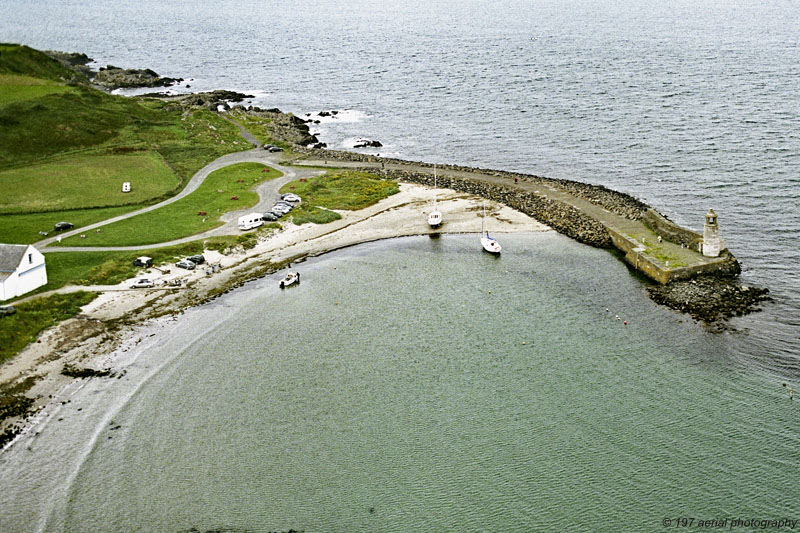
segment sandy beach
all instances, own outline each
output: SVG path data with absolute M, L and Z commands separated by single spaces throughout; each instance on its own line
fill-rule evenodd
M 346 247 L 377 240 L 414 235 L 480 232 L 482 198 L 448 189 L 435 189 L 401 182 L 400 192 L 360 211 L 338 211 L 342 219 L 322 225 L 284 223 L 282 229 L 261 239 L 254 248 L 224 255 L 215 251 L 204 251 L 207 263 L 190 272 L 166 264 L 161 270 L 148 269 L 139 276 L 154 280 L 157 286 L 152 289 L 130 289 L 132 279 L 113 286 L 65 287 L 62 291 L 89 290 L 99 292 L 98 297 L 83 308 L 81 314 L 42 333 L 37 340 L 0 368 L 0 384 L 30 376 L 41 377 L 28 394 L 37 398 L 34 408 L 41 415 L 32 417 L 32 424 L 44 414 L 48 405 L 59 402 L 78 378 L 62 375 L 65 365 L 109 372 L 112 377 L 124 371 L 116 363 L 129 344 L 140 342 L 137 331 L 157 317 L 167 316 L 202 302 L 249 279 L 261 276 L 289 260 L 296 261 Z M 547 231 L 551 229 L 524 214 L 494 202 L 486 202 L 487 224 L 492 234 Z M 445 223 L 435 230 L 427 225 L 427 214 L 432 210 L 434 195 Z M 20 420 L 7 420 L 3 429 L 15 425 L 24 432 L 30 431 L 31 423 L 21 428 Z M 178 289 L 167 284 L 178 279 L 182 282 Z M 482 253 L 476 238 L 476 253 Z

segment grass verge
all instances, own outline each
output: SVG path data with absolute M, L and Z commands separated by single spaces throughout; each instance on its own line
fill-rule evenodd
M 81 307 L 92 301 L 98 295 L 82 291 L 71 293 L 53 295 L 36 299 L 16 305 L 17 312 L 13 315 L 0 317 L 0 363 L 4 362 L 20 351 L 29 343 L 35 341 L 40 332 L 58 322 L 74 316 L 79 312 Z
M 77 228 L 114 217 L 137 209 L 142 206 L 124 206 L 120 207 L 76 210 L 26 214 L 0 215 L 0 242 L 12 244 L 31 244 L 45 237 L 38 232 L 46 232 L 52 235 L 54 224 L 61 221 L 67 221 L 73 223 Z
M 346 170 L 335 170 L 314 178 L 297 180 L 282 186 L 281 193 L 292 192 L 302 197 L 302 203 L 292 211 L 292 219 L 295 224 L 311 223 L 327 223 L 342 217 L 330 210 L 358 210 L 373 205 L 379 201 L 399 191 L 399 186 L 395 182 L 370 173 Z

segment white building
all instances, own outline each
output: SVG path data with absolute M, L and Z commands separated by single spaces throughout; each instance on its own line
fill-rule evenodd
M 7 300 L 31 291 L 47 283 L 47 276 L 44 255 L 31 245 L 0 244 L 0 301 Z

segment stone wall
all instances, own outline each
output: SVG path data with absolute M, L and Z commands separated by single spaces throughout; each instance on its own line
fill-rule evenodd
M 651 208 L 648 208 L 644 216 L 643 221 L 648 227 L 667 241 L 683 245 L 694 250 L 698 250 L 698 243 L 702 242 L 703 238 L 702 234 L 686 228 L 679 226 Z
M 562 233 L 582 243 L 601 248 L 611 248 L 613 244 L 609 234 L 604 225 L 579 211 L 575 208 L 541 196 L 524 192 L 500 185 L 440 174 L 437 179 L 438 186 L 487 198 L 499 202 L 528 215 Z M 412 170 L 385 169 L 379 172 L 390 179 L 433 186 L 433 175 Z M 369 167 L 363 170 L 376 171 Z

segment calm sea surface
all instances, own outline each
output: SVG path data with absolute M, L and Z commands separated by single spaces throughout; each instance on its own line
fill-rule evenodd
M 126 379 L 88 384 L 32 437 L 0 455 L 0 526 L 20 517 L 29 527 L 70 531 L 211 529 L 256 530 L 658 530 L 664 517 L 800 516 L 798 409 L 787 398 L 784 382 L 800 387 L 800 213 L 800 11 L 793 1 L 543 1 L 451 2 L 272 2 L 40 1 L 4 0 L 0 5 L 0 41 L 89 54 L 102 65 L 149 68 L 168 76 L 190 78 L 191 90 L 226 88 L 254 94 L 253 104 L 305 114 L 337 108 L 341 118 L 324 120 L 316 129 L 331 147 L 348 148 L 358 136 L 381 140 L 385 156 L 508 169 L 600 184 L 638 196 L 682 224 L 698 229 L 709 206 L 719 212 L 722 235 L 744 266 L 743 281 L 770 287 L 774 300 L 760 313 L 731 322 L 737 332 L 714 334 L 647 300 L 642 284 L 613 256 L 554 235 L 506 236 L 501 260 L 481 256 L 472 238 L 401 239 L 345 251 L 305 264 L 303 286 L 280 295 L 273 280 L 264 280 L 158 327 L 138 346 Z M 631 320 L 624 328 L 603 309 Z

